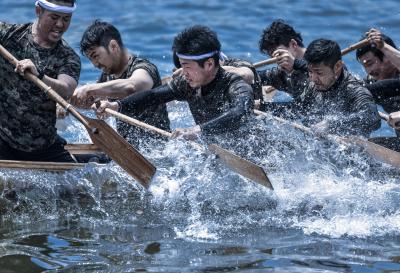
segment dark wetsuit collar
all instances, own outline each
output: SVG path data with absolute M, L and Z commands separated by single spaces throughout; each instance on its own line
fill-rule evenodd
M 202 96 L 206 96 L 212 92 L 215 88 L 218 82 L 223 78 L 224 71 L 220 66 L 213 80 L 209 83 L 203 86 L 201 86 L 201 94 Z

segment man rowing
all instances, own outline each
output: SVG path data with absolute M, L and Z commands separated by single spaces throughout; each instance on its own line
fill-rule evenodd
M 306 120 L 309 124 L 313 124 L 312 129 L 320 134 L 331 133 L 342 135 L 360 135 L 368 137 L 371 132 L 379 128 L 380 120 L 378 115 L 377 108 L 369 91 L 345 69 L 343 64 L 339 45 L 335 41 L 323 39 L 319 39 L 312 42 L 307 48 L 304 58 L 307 62 L 310 82 L 305 91 L 304 107 L 308 109 Z
M 109 23 L 96 20 L 86 30 L 83 35 L 80 44 L 81 53 L 88 57 L 94 66 L 102 70 L 102 73 L 97 83 L 84 85 L 76 89 L 72 97 L 72 103 L 78 106 L 85 106 L 93 104 L 93 98 L 99 98 L 122 99 L 132 94 L 137 92 L 154 88 L 161 84 L 161 80 L 157 67 L 146 59 L 140 58 L 130 53 L 124 46 L 120 33 L 115 26 Z M 150 105 L 140 112 L 130 108 L 125 114 L 149 124 L 170 132 L 168 114 L 165 103 L 155 105 Z M 117 120 L 117 131 L 132 144 L 136 146 L 142 141 L 155 136 L 140 129 Z
M 400 93 L 388 92 L 388 85 L 385 83 L 381 83 L 382 80 L 395 79 L 400 80 L 400 53 L 397 49 L 395 44 L 391 38 L 385 35 L 378 30 L 374 29 L 370 29 L 363 37 L 369 40 L 370 44 L 363 47 L 357 50 L 356 53 L 357 60 L 362 64 L 367 74 L 366 79 L 365 77 L 366 86 L 371 92 L 376 102 L 381 105 L 385 111 L 389 113 L 400 110 Z
M 282 114 L 288 111 L 290 108 L 295 106 L 297 102 L 301 101 L 301 96 L 308 81 L 307 65 L 303 58 L 304 54 L 306 50 L 303 45 L 303 40 L 300 33 L 296 32 L 293 27 L 281 20 L 276 20 L 264 30 L 259 43 L 259 48 L 261 52 L 267 54 L 271 57 L 277 58 L 278 67 L 259 71 L 258 73 L 261 79 L 261 84 L 271 86 L 278 90 L 288 92 L 293 98 L 293 102 L 287 103 L 261 103 L 261 110 L 265 110 L 272 111 L 276 114 Z
M 173 133 L 173 137 L 182 137 L 186 139 L 194 139 L 202 135 L 216 134 L 240 126 L 252 112 L 253 104 L 253 92 L 251 86 L 244 81 L 240 76 L 227 72 L 221 67 L 219 62 L 221 50 L 221 46 L 216 33 L 207 27 L 198 25 L 185 29 L 175 37 L 172 48 L 177 67 L 182 67 L 182 74 L 167 84 L 150 90 L 135 93 L 124 99 L 115 102 L 103 101 L 97 110 L 98 114 L 104 114 L 105 107 L 125 113 L 132 110 L 143 111 L 146 107 L 159 105 L 174 100 L 187 101 L 196 124 L 193 128 L 176 129 Z
M 15 68 L 6 60 L 0 57 L 0 65 L 2 69 L 0 76 L 0 117 L 0 159 L 13 160 L 47 161 L 64 162 L 73 162 L 72 156 L 64 149 L 65 140 L 58 136 L 55 125 L 56 121 L 56 103 L 52 100 L 42 91 L 32 83 L 24 79 L 24 73 L 29 72 L 34 74 L 46 84 L 54 89 L 63 98 L 68 99 L 72 94 L 78 83 L 80 71 L 80 58 L 62 37 L 69 27 L 76 5 L 74 0 L 37 0 L 35 6 L 35 11 L 37 18 L 34 23 L 16 24 L 0 23 L 0 43 L 19 60 Z

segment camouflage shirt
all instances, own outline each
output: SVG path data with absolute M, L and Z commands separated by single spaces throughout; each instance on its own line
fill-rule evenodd
M 0 138 L 11 146 L 12 148 L 28 152 L 45 149 L 54 143 L 56 139 L 57 133 L 55 126 L 56 120 L 56 103 L 32 83 L 13 71 L 15 67 L 3 58 L 0 58 L 0 65 L 2 69 L 0 76 Z M 0 43 L 13 55 L 19 60 L 26 59 L 32 60 L 36 67 L 44 72 L 48 77 L 55 78 L 61 74 L 66 74 L 74 78 L 78 83 L 80 71 L 80 61 L 79 57 L 63 39 L 52 48 L 42 48 L 33 41 L 32 30 L 32 23 L 24 24 L 9 24 L 0 22 Z
M 140 112 L 135 109 L 131 109 L 125 112 L 125 114 L 139 120 L 164 130 L 170 131 L 170 124 L 166 104 L 161 104 L 159 105 L 147 107 L 144 111 Z M 98 82 L 105 82 L 118 79 L 126 79 L 130 78 L 134 71 L 138 69 L 144 69 L 152 77 L 154 84 L 152 88 L 161 85 L 161 79 L 157 67 L 146 59 L 139 58 L 135 56 L 131 56 L 128 63 L 128 66 L 124 73 L 118 78 L 108 74 L 102 73 Z M 137 144 L 134 140 L 145 133 L 145 131 L 138 128 L 138 127 L 127 124 L 121 121 L 117 120 L 117 130 L 121 135 L 132 143 Z

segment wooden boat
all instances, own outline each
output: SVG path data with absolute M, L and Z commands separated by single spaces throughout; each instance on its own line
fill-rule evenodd
M 2 160 L 1 160 L 0 161 L 0 169 L 15 169 L 38 170 L 61 172 L 71 170 L 79 168 L 83 168 L 88 163 L 67 163 L 51 162 L 29 161 Z M 95 155 L 103 155 L 102 151 L 97 147 L 93 144 L 69 144 L 64 147 L 70 152 L 70 153 L 74 158 L 80 156 L 85 155 L 89 158 Z M 104 165 L 106 164 L 94 163 L 100 165 Z

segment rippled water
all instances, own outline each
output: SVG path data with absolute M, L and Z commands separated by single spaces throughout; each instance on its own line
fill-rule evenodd
M 400 272 L 400 190 L 397 171 L 370 158 L 360 151 L 315 140 L 291 128 L 264 118 L 257 118 L 235 137 L 229 136 L 220 143 L 264 167 L 276 190 L 272 192 L 231 172 L 213 158 L 180 141 L 147 144 L 144 139 L 140 149 L 158 168 L 149 191 L 145 191 L 116 165 L 99 168 L 89 164 L 85 169 L 61 174 L 0 170 L 0 239 L 0 272 L 282 272 Z M 226 54 L 247 59 L 254 62 L 266 58 L 256 50 L 261 30 L 275 18 L 284 18 L 301 32 L 306 44 L 319 37 L 335 39 L 344 47 L 356 42 L 370 26 L 380 27 L 396 41 L 400 41 L 398 33 L 400 7 L 397 1 L 204 1 L 99 1 L 78 1 L 79 8 L 65 37 L 77 51 L 81 34 L 88 24 L 96 18 L 111 21 L 121 30 L 125 44 L 135 53 L 149 58 L 157 64 L 163 77 L 169 75 L 172 67 L 170 46 L 174 35 L 188 25 L 198 23 L 207 24 L 217 31 Z M 0 4 L 1 20 L 26 23 L 34 17 L 33 1 L 22 0 L 18 1 L 2 0 Z M 88 141 L 87 135 L 79 124 L 68 117 L 61 132 L 72 142 Z M 170 104 L 170 117 L 175 127 L 189 125 L 192 121 L 184 104 Z M 82 57 L 83 67 L 80 83 L 93 82 L 99 73 Z M 352 53 L 344 58 L 349 69 L 360 75 L 364 74 Z

